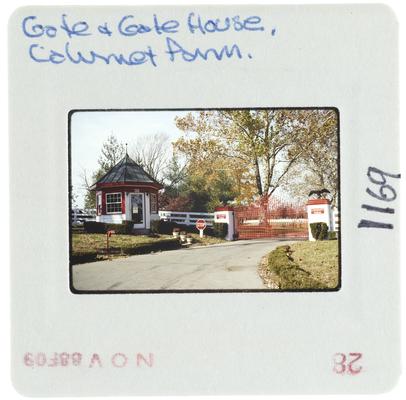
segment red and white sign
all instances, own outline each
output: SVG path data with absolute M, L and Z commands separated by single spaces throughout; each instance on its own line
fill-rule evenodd
M 206 227 L 206 221 L 203 219 L 198 219 L 196 222 L 196 228 L 199 230 L 204 230 Z
M 223 220 L 227 219 L 227 215 L 224 213 L 217 213 L 216 211 L 215 215 L 215 219 L 216 221 L 219 220 Z
M 314 208 L 312 209 L 311 210 L 311 214 L 324 214 L 324 208 Z

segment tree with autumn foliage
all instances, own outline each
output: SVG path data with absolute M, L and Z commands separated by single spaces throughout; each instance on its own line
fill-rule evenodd
M 330 196 L 333 204 L 337 205 L 339 190 L 338 161 L 338 113 L 334 110 L 327 110 L 314 110 L 306 116 L 306 126 L 312 140 L 309 145 L 302 148 L 302 155 L 298 161 L 289 172 L 285 181 L 283 184 L 283 188 L 294 197 L 298 199 L 305 200 L 311 190 L 317 190 L 326 189 L 330 191 Z M 297 145 L 302 146 L 299 142 Z
M 248 110 L 227 110 L 201 111 L 197 113 L 190 113 L 184 117 L 176 118 L 176 125 L 183 132 L 183 136 L 175 142 L 175 147 L 188 161 L 188 176 L 213 180 L 224 178 L 229 179 L 236 193 L 235 200 L 240 201 L 248 201 L 264 195 L 271 195 L 286 181 L 289 172 L 296 165 L 304 163 L 311 154 L 314 167 L 320 163 L 320 157 L 315 155 L 326 152 L 322 148 L 325 137 L 335 132 L 324 129 L 324 125 L 319 126 L 317 121 L 323 116 L 323 110 L 275 109 Z M 331 118 L 331 124 L 337 123 Z
M 215 167 L 220 165 L 213 160 L 213 164 L 201 164 L 199 168 L 193 172 L 190 163 L 184 163 L 181 167 L 177 159 L 176 155 L 168 167 L 164 183 L 165 187 L 164 193 L 160 195 L 160 204 L 161 208 L 174 211 L 191 211 L 212 212 L 217 205 L 233 200 L 238 194 L 233 182 L 225 172 Z

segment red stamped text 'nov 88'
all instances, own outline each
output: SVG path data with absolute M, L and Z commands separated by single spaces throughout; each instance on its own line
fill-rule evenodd
M 65 352 L 57 353 L 59 352 L 49 353 L 40 352 L 34 353 L 28 352 L 24 354 L 23 361 L 25 366 L 30 368 L 57 367 L 74 367 L 97 368 L 111 367 L 115 368 L 136 367 L 147 367 L 152 368 L 154 365 L 154 353 L 143 353 L 127 354 L 119 352 L 109 355 L 101 355 L 98 353 L 85 354 L 78 352 L 69 353 Z

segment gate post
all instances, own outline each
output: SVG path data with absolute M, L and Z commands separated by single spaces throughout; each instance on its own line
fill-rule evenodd
M 307 203 L 308 223 L 308 233 L 310 242 L 316 240 L 312 235 L 310 227 L 310 224 L 319 222 L 322 223 L 326 223 L 328 227 L 328 231 L 333 230 L 333 224 L 331 204 L 328 199 L 309 199 Z
M 228 224 L 228 228 L 227 233 L 225 239 L 229 241 L 235 240 L 234 233 L 235 235 L 234 215 L 234 211 L 233 207 L 229 206 L 221 206 L 215 208 L 214 217 L 214 222 L 217 223 L 223 223 Z

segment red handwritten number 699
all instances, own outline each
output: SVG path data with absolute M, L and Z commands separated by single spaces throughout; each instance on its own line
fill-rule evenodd
M 362 366 L 358 365 L 357 363 L 362 357 L 362 353 L 350 353 L 346 354 L 342 353 L 336 353 L 333 358 L 334 364 L 333 371 L 338 374 L 343 374 L 347 373 L 351 375 L 355 375 L 359 374 L 362 370 Z

